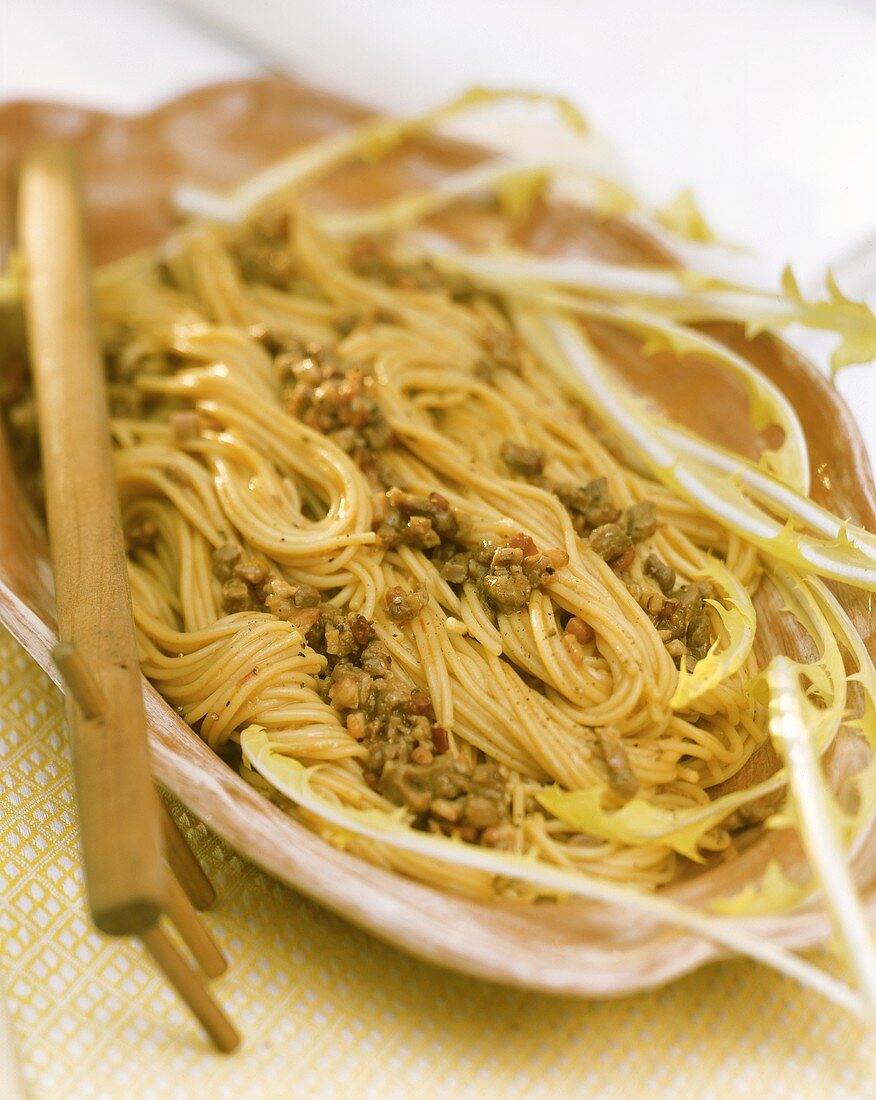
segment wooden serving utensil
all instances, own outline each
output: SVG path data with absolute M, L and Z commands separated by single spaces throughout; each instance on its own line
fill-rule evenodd
M 25 318 L 37 403 L 60 643 L 52 653 L 65 685 L 88 901 L 94 925 L 109 935 L 136 935 L 222 1052 L 232 1051 L 239 1043 L 239 1035 L 162 926 L 161 917 L 168 917 L 207 977 L 216 977 L 227 968 L 224 958 L 195 913 L 193 903 L 206 907 L 214 898 L 213 889 L 163 805 L 151 779 L 145 715 L 118 498 L 115 483 L 106 391 L 93 311 L 81 200 L 69 150 L 57 144 L 33 149 L 24 159 L 19 182 L 18 228 L 25 268 Z

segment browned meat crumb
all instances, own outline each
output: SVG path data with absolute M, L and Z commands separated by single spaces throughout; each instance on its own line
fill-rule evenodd
M 246 610 L 250 607 L 250 593 L 247 584 L 241 578 L 233 577 L 224 582 L 222 586 L 222 604 L 226 612 L 234 613 Z
M 318 607 L 320 600 L 320 593 L 316 588 L 308 584 L 291 585 L 285 582 L 275 580 L 271 584 L 271 591 L 265 600 L 266 609 L 280 618 L 291 620 L 292 614 L 300 609 L 312 609 Z
M 308 643 L 313 632 L 318 629 L 322 615 L 320 608 L 308 607 L 298 609 L 294 607 L 290 609 L 283 608 L 281 612 L 276 612 L 278 618 L 292 623 L 301 631 Z
M 542 473 L 546 456 L 541 448 L 519 444 L 507 439 L 501 446 L 501 456 L 508 467 L 513 471 L 527 477 L 537 476 Z
M 662 561 L 658 555 L 651 552 L 645 560 L 643 567 L 643 573 L 655 581 L 663 594 L 667 596 L 676 586 L 676 574 L 674 569 Z
M 274 364 L 276 372 L 287 383 L 280 396 L 285 410 L 311 427 L 329 436 L 358 463 L 376 485 L 382 480 L 378 452 L 391 442 L 392 434 L 373 392 L 375 385 L 371 372 L 362 365 L 343 363 L 332 349 L 310 348 L 278 355 Z
M 689 657 L 694 664 L 706 655 L 713 641 L 710 621 L 703 600 L 713 596 L 712 586 L 707 582 L 699 581 L 677 588 L 664 603 L 655 616 L 655 623 L 670 655 L 678 661 Z
M 383 545 L 389 548 L 399 545 L 407 545 L 424 550 L 437 548 L 445 541 L 452 541 L 458 533 L 459 525 L 457 514 L 443 495 L 433 492 L 427 496 L 409 493 L 393 486 L 387 493 L 381 507 L 375 508 L 376 531 Z
M 623 554 L 631 547 L 631 539 L 624 529 L 615 523 L 607 523 L 596 528 L 590 536 L 590 546 L 592 550 L 609 563 Z
M 521 531 L 500 546 L 487 539 L 480 546 L 467 550 L 460 550 L 450 545 L 440 546 L 432 555 L 432 561 L 439 567 L 441 575 L 449 584 L 460 585 L 473 580 L 477 585 L 480 596 L 487 607 L 507 612 L 518 610 L 527 603 L 532 592 L 537 587 L 550 584 L 556 573 L 568 563 L 568 555 L 558 547 L 540 553 L 532 538 Z
M 268 575 L 268 568 L 266 563 L 254 557 L 250 557 L 236 563 L 233 568 L 233 574 L 250 585 L 255 586 L 261 585 L 266 579 Z
M 655 533 L 657 525 L 657 518 L 656 507 L 652 501 L 645 500 L 632 505 L 626 510 L 625 517 L 626 531 L 634 543 L 650 537 Z
M 527 604 L 533 590 L 544 584 L 548 584 L 557 571 L 568 563 L 568 555 L 558 548 L 539 554 L 532 539 L 522 533 L 513 537 L 506 546 L 496 548 L 493 552 L 489 568 L 481 582 L 483 592 L 490 604 L 500 611 L 510 613 L 519 610 Z
M 495 765 L 481 764 L 469 769 L 445 754 L 425 763 L 390 761 L 384 764 L 378 783 L 379 791 L 391 801 L 405 806 L 420 817 L 423 825 L 433 831 L 457 836 L 470 842 L 477 842 L 485 830 L 497 828 L 508 821 L 507 796 L 504 779 Z M 501 835 L 493 834 L 492 840 L 501 840 Z
M 221 581 L 228 580 L 232 575 L 234 567 L 242 556 L 241 548 L 233 543 L 225 543 L 212 551 L 212 568 L 214 576 Z
M 518 532 L 508 540 L 507 546 L 513 548 L 517 548 L 522 552 L 524 560 L 537 555 L 538 551 L 535 541 L 529 536 L 522 532 Z
M 400 586 L 393 587 L 387 591 L 384 598 L 387 615 L 396 623 L 404 623 L 416 618 L 428 603 L 428 593 L 423 586 L 418 585 L 410 593 Z
M 611 562 L 612 569 L 616 572 L 625 574 L 629 571 L 633 564 L 636 557 L 634 549 L 630 547 L 622 554 Z
M 447 499 L 435 491 L 426 496 L 409 493 L 395 487 L 388 489 L 387 497 L 390 507 L 407 516 L 420 516 L 429 518 L 435 531 L 443 538 L 451 538 L 458 533 L 459 525 L 457 513 L 451 508 Z
M 609 782 L 613 790 L 624 796 L 632 796 L 637 792 L 639 785 L 632 770 L 621 736 L 612 726 L 596 727 L 595 732 L 600 749 L 607 768 Z
M 441 565 L 440 572 L 442 578 L 451 584 L 463 584 L 469 577 L 469 554 L 463 551 L 455 553 Z
M 496 550 L 488 573 L 483 580 L 483 589 L 490 601 L 501 611 L 508 613 L 518 610 L 527 604 L 533 588 L 531 581 L 523 569 L 523 552 L 518 548 L 509 546 Z
M 585 536 L 595 529 L 603 525 L 615 522 L 621 515 L 620 510 L 615 506 L 608 493 L 607 479 L 601 476 L 584 485 L 573 483 L 556 483 L 544 482 L 542 486 L 558 497 L 571 517 L 574 529 L 579 536 Z
M 231 252 L 244 279 L 249 282 L 262 283 L 281 289 L 290 289 L 298 277 L 298 271 L 288 242 L 289 228 L 289 215 L 284 212 L 270 212 L 248 222 L 244 231 L 231 242 Z

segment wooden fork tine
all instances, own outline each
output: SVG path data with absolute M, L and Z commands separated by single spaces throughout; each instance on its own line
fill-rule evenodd
M 158 796 L 159 814 L 164 836 L 165 855 L 171 869 L 195 908 L 201 910 L 209 909 L 216 901 L 216 893 L 210 881 L 173 818 L 163 799 L 159 792 Z
M 233 1051 L 240 1043 L 239 1035 L 222 1010 L 206 989 L 196 974 L 160 926 L 156 924 L 141 935 L 142 942 L 153 959 L 202 1025 L 219 1051 L 227 1053 Z
M 199 966 L 209 978 L 217 978 L 227 970 L 226 960 L 204 925 L 199 919 L 186 893 L 174 876 L 168 876 L 165 912 L 188 947 Z

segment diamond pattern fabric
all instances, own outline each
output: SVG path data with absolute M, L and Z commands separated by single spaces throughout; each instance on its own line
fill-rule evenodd
M 37 1100 L 120 1098 L 127 1100 L 285 1100 L 292 1097 L 418 1098 L 605 1098 L 698 1096 L 699 1100 L 828 1097 L 862 1100 L 876 1096 L 876 1033 L 804 990 L 748 961 L 729 961 L 700 971 L 665 989 L 622 1001 L 594 1003 L 503 989 L 405 957 L 286 888 L 240 857 L 177 804 L 175 812 L 217 888 L 220 903 L 206 918 L 230 958 L 230 970 L 213 988 L 245 1035 L 244 1047 L 231 1057 L 216 1055 L 136 944 L 99 937 L 86 918 L 62 700 L 41 671 L 5 632 L 0 632 L 0 949 L 14 1041 L 28 1095 Z

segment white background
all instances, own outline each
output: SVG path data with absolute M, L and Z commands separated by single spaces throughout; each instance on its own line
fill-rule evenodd
M 876 266 L 847 261 L 860 244 L 876 241 L 876 0 L 354 0 L 189 0 L 159 4 L 129 0 L 0 0 L 0 96 L 46 96 L 136 112 L 198 83 L 245 75 L 266 63 L 387 109 L 406 111 L 424 107 L 472 83 L 533 86 L 562 92 L 573 98 L 620 152 L 629 176 L 649 199 L 660 203 L 691 184 L 710 220 L 724 238 L 756 245 L 767 271 L 775 272 L 790 258 L 804 286 L 815 286 L 826 263 L 837 264 L 841 285 L 850 294 L 876 293 Z M 876 450 L 876 366 L 848 370 L 839 383 L 859 415 L 873 455 Z

